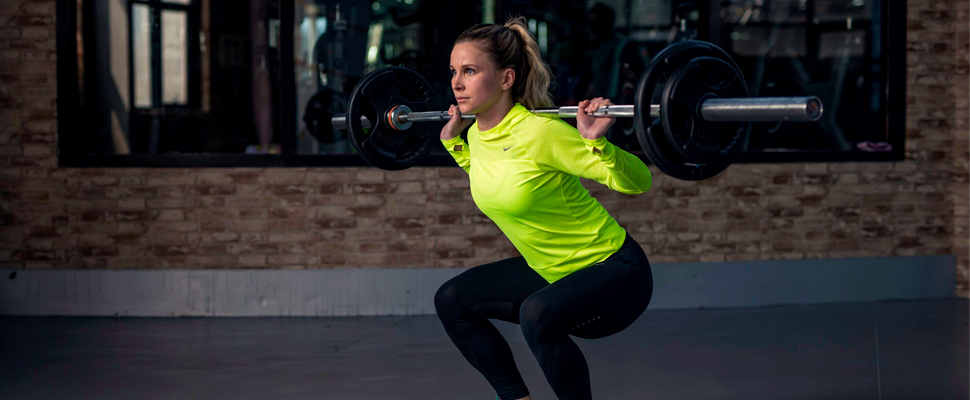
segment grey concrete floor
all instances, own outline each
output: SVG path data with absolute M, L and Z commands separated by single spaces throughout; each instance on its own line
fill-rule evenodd
M 197 318 L 181 319 L 0 317 L 0 399 L 410 399 L 493 400 L 491 388 L 460 356 L 434 316 L 403 317 L 277 318 Z M 967 299 L 944 300 L 855 303 L 737 309 L 687 310 L 648 310 L 634 325 L 619 334 L 599 340 L 576 339 L 589 360 L 594 399 L 970 399 L 970 361 Z M 495 323 L 509 340 L 521 371 L 536 400 L 555 399 L 515 324 Z

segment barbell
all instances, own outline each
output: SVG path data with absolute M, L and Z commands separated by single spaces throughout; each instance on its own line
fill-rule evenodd
M 691 40 L 677 43 L 665 48 L 655 56 L 640 79 L 633 105 L 617 105 L 602 107 L 591 115 L 596 117 L 633 118 L 638 140 L 646 156 L 663 172 L 677 179 L 700 180 L 711 178 L 726 169 L 742 150 L 748 122 L 757 121 L 813 122 L 821 117 L 823 106 L 818 97 L 748 97 L 747 85 L 738 67 L 726 52 L 711 43 Z M 330 121 L 335 129 L 347 129 L 351 144 L 366 161 L 379 168 L 393 170 L 409 168 L 426 156 L 433 144 L 438 143 L 441 126 L 451 118 L 446 111 L 440 111 L 439 101 L 427 80 L 415 72 L 401 67 L 385 67 L 366 75 L 350 94 L 346 114 L 335 114 Z M 577 116 L 578 106 L 531 110 L 537 114 L 568 118 Z M 462 114 L 462 118 L 474 118 L 474 114 Z
M 796 122 L 815 121 L 820 115 L 821 105 L 817 97 L 763 97 L 759 98 L 732 98 L 724 99 L 712 98 L 704 100 L 700 105 L 700 115 L 706 121 L 792 121 Z M 400 131 L 407 130 L 416 122 L 447 122 L 452 118 L 447 111 L 435 111 L 415 112 L 405 105 L 395 105 L 384 115 L 390 128 Z M 601 107 L 589 115 L 602 118 L 630 118 L 636 115 L 636 105 L 613 105 Z M 538 115 L 557 116 L 561 118 L 575 118 L 578 114 L 578 106 L 565 106 L 556 108 L 531 109 L 530 112 Z M 331 121 L 334 129 L 347 129 L 347 114 L 336 114 Z M 650 117 L 660 117 L 660 105 L 651 104 Z M 372 124 L 366 116 L 361 116 L 362 128 L 371 128 Z M 475 114 L 461 113 L 461 119 L 475 119 Z

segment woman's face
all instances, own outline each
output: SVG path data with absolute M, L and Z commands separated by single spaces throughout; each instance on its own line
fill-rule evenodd
M 452 75 L 451 84 L 459 107 L 462 113 L 470 113 L 477 114 L 487 111 L 498 102 L 504 92 L 510 89 L 514 80 L 514 72 L 510 69 L 498 69 L 487 54 L 476 45 L 469 42 L 464 42 L 455 45 L 451 54 L 450 67 Z

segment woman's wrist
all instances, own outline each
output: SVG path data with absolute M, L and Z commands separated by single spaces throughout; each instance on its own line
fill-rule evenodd
M 584 139 L 592 141 L 596 140 L 600 138 L 605 137 L 605 134 L 602 134 L 598 135 L 594 133 L 580 132 L 581 137 Z

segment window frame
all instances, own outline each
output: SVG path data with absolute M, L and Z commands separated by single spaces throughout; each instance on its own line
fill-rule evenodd
M 128 16 L 132 15 L 135 5 L 143 5 L 149 7 L 150 41 L 151 48 L 150 53 L 152 92 L 151 107 L 139 107 L 132 101 L 132 110 L 145 110 L 157 108 L 170 109 L 197 109 L 201 107 L 201 70 L 192 67 L 199 65 L 199 49 L 200 45 L 198 35 L 194 33 L 200 30 L 199 14 L 200 1 L 196 0 L 186 4 L 173 3 L 162 0 L 128 0 Z M 163 11 L 177 11 L 185 13 L 187 34 L 185 40 L 187 71 L 186 81 L 187 99 L 186 104 L 165 103 L 163 99 L 164 94 L 162 41 L 162 29 L 160 21 Z M 128 40 L 128 54 L 129 76 L 133 78 L 129 82 L 129 99 L 135 99 L 134 40 Z M 129 17 L 128 38 L 134 37 L 134 20 Z
M 296 155 L 296 138 L 286 132 L 296 132 L 297 125 L 295 66 L 292 34 L 279 34 L 280 67 L 279 82 L 280 95 L 279 106 L 282 113 L 277 128 L 282 134 L 281 155 L 259 154 L 75 154 L 72 145 L 78 138 L 76 122 L 80 101 L 78 87 L 77 43 L 75 36 L 77 29 L 77 0 L 56 0 L 58 143 L 58 166 L 63 167 L 96 168 L 113 167 L 181 168 L 284 167 L 356 167 L 369 165 L 359 156 L 352 154 L 328 155 Z M 892 151 L 882 152 L 840 151 L 830 150 L 781 152 L 743 151 L 734 163 L 871 162 L 905 161 L 906 66 L 906 2 L 882 0 L 882 55 L 886 67 L 883 96 L 886 119 L 887 140 L 894 145 Z M 295 0 L 278 0 L 280 12 L 280 32 L 293 32 Z M 455 166 L 453 159 L 445 153 L 431 155 L 417 163 L 415 167 Z M 133 3 L 160 3 L 160 0 L 128 0 L 128 11 Z M 199 94 L 194 92 L 190 78 L 190 102 L 193 95 L 197 106 Z M 701 29 L 715 31 L 714 20 Z M 650 160 L 639 151 L 636 155 L 650 165 Z M 133 72 L 132 55 L 129 51 L 129 69 Z M 720 3 L 715 0 L 709 0 L 711 8 Z M 191 7 L 199 7 L 198 2 L 193 2 Z M 199 73 L 190 71 L 190 76 Z

